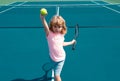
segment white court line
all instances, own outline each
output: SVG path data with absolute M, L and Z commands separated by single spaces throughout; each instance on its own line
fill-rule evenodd
M 8 5 L 8 6 L 13 4 L 17 2 L 16 1 L 14 2 L 13 2 L 9 4 Z
M 0 8 L 2 8 L 2 6 L 8 6 L 17 2 L 13 2 L 9 4 L 4 4 L 0 5 Z
M 106 6 L 102 6 L 104 7 L 111 10 L 120 14 L 120 11 L 114 9 Z
M 3 6 L 8 6 L 13 4 L 17 2 L 13 2 L 9 4 L 2 4 L 1 3 L 0 8 Z
M 108 4 L 113 4 L 111 5 L 116 4 L 120 4 L 120 3 L 114 3 L 105 1 L 101 0 L 104 2 Z
M 0 11 L 0 15 L 1 14 L 14 8 L 15 8 L 15 6 L 20 6 L 27 2 L 28 1 L 26 1 L 22 3 L 9 8 L 6 9 L 2 11 Z
M 120 14 L 120 11 L 114 9 L 106 6 L 101 6 L 104 7 L 115 12 Z M 100 5 L 100 4 L 94 1 L 91 1 L 94 3 L 98 5 Z
M 112 4 L 112 3 L 102 0 L 102 2 L 104 2 L 108 4 Z
M 120 4 L 119 3 L 110 3 L 112 2 L 102 1 L 108 4 L 114 5 L 113 4 L 115 5 L 116 4 L 116 6 L 120 7 Z

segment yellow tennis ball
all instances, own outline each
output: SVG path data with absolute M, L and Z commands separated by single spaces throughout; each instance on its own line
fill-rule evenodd
M 48 14 L 47 9 L 43 8 L 40 10 L 41 15 L 45 16 L 46 15 Z

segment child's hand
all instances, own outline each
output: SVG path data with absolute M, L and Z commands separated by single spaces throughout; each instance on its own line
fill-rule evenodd
M 72 44 L 76 43 L 76 40 L 74 38 L 72 41 Z
M 40 18 L 42 19 L 46 17 L 40 14 Z

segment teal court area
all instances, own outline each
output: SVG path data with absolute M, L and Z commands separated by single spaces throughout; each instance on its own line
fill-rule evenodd
M 60 8 L 60 15 L 63 16 L 66 21 L 67 25 L 68 32 L 65 37 L 65 41 L 69 41 L 73 39 L 74 33 L 74 27 L 78 24 L 80 28 L 79 27 L 80 34 L 79 32 L 79 37 L 77 43 L 76 50 L 71 50 L 71 46 L 65 47 L 64 46 L 66 53 L 66 60 L 61 76 L 63 80 L 64 81 L 120 81 L 120 77 L 119 79 L 120 73 L 120 37 L 120 5 L 118 4 L 110 4 L 106 2 L 102 1 L 78 1 L 50 2 L 29 2 L 25 1 L 27 2 L 15 2 L 6 6 L 0 6 L 0 81 L 11 81 L 17 79 L 23 79 L 20 81 L 33 81 L 33 79 L 40 78 L 44 73 L 45 72 L 41 68 L 43 64 L 49 61 L 49 54 L 48 47 L 45 35 L 44 30 L 39 17 L 41 8 L 45 8 L 48 10 L 48 14 L 46 17 L 48 23 L 52 16 L 56 14 L 56 7 L 59 6 Z

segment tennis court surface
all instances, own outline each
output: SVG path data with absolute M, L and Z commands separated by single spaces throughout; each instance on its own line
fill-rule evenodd
M 63 81 L 120 81 L 120 77 L 119 79 L 120 73 L 120 37 L 120 4 L 112 4 L 102 1 L 57 1 L 51 2 L 53 1 L 47 2 L 30 2 L 24 1 L 26 2 L 14 2 L 8 5 L 1 5 L 0 8 L 0 64 L 0 81 L 10 81 L 16 79 L 24 79 L 20 81 L 36 81 L 36 77 L 37 78 L 41 77 L 44 73 L 44 72 L 41 68 L 44 63 L 49 61 L 48 53 L 48 48 L 46 38 L 45 36 L 43 27 L 39 17 L 41 8 L 45 8 L 48 10 L 48 14 L 46 17 L 48 23 L 52 16 L 56 14 L 56 6 L 60 8 L 59 14 L 64 17 L 66 21 L 68 29 L 68 32 L 65 37 L 65 41 L 71 41 L 74 35 L 74 27 L 78 24 L 80 28 L 79 29 L 80 33 L 79 34 L 76 50 L 71 50 L 71 46 L 65 47 L 66 53 L 67 55 L 65 64 L 62 73 L 61 78 L 62 76 Z

